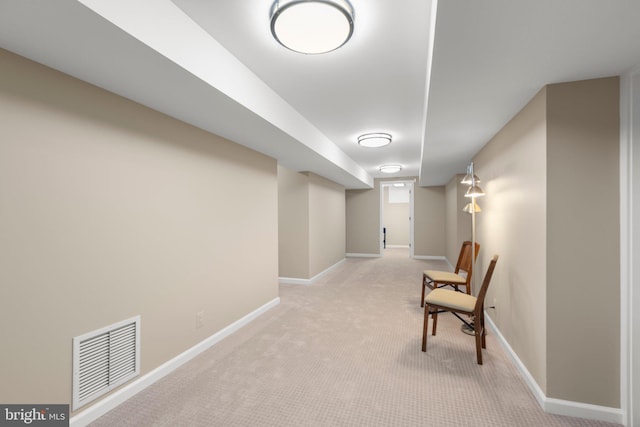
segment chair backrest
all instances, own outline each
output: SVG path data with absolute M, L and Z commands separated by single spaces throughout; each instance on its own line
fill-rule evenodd
M 472 272 L 472 241 L 464 241 L 462 245 L 457 263 L 455 269 L 455 273 L 459 274 L 460 271 L 464 271 L 470 279 Z M 475 258 L 477 259 L 478 254 L 480 249 L 480 244 L 476 242 L 475 245 Z
M 494 255 L 491 261 L 484 278 L 479 294 L 478 294 L 474 311 L 477 312 L 483 309 L 484 300 L 496 265 L 498 259 L 498 255 Z

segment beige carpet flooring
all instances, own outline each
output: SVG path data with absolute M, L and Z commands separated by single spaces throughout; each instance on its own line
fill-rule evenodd
M 448 313 L 439 317 L 438 336 L 430 337 L 428 353 L 421 352 L 422 310 L 419 305 L 421 271 L 427 268 L 446 268 L 445 262 L 412 260 L 405 249 L 387 249 L 382 259 L 349 259 L 312 286 L 282 285 L 280 305 L 94 422 L 92 426 L 435 426 L 612 426 L 608 423 L 544 414 L 493 335 L 488 335 L 483 366 L 476 365 L 473 337 L 460 333 L 460 321 Z

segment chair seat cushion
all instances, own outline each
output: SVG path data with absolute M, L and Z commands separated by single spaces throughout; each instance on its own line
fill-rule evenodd
M 474 310 L 477 298 L 463 293 L 445 289 L 437 288 L 430 292 L 425 299 L 425 304 L 434 305 L 451 308 L 455 310 L 470 312 Z
M 437 282 L 443 283 L 462 284 L 466 284 L 466 278 L 458 274 L 452 272 L 435 270 L 425 270 L 424 273 L 425 276 L 432 281 Z

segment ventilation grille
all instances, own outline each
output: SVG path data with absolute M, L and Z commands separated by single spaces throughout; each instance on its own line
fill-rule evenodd
M 87 403 L 92 401 L 139 374 L 139 349 L 140 317 L 138 316 L 81 336 L 73 338 L 73 409 L 75 410 Z

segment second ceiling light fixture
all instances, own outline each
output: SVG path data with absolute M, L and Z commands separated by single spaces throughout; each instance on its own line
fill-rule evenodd
M 376 148 L 385 146 L 391 143 L 392 139 L 391 135 L 387 133 L 369 133 L 358 136 L 358 144 L 363 147 Z

